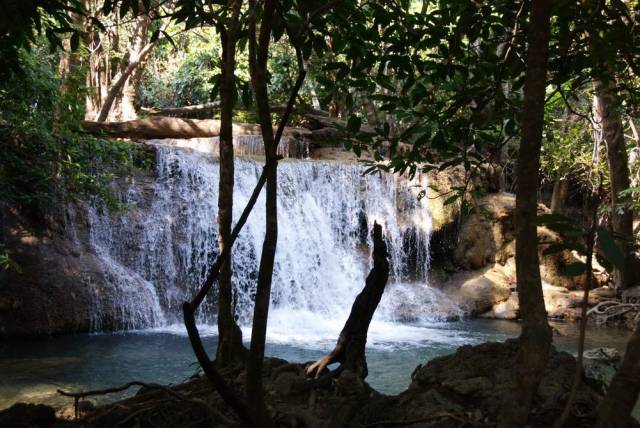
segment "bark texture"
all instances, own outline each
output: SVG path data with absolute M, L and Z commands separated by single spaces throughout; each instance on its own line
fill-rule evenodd
M 136 118 L 135 101 L 137 84 L 141 76 L 141 71 L 149 54 L 157 43 L 158 39 L 150 43 L 148 34 L 153 12 L 145 9 L 144 1 L 140 0 L 138 7 L 142 13 L 135 20 L 132 37 L 129 42 L 129 51 L 120 64 L 120 70 L 112 79 L 103 102 L 96 117 L 96 121 L 103 122 L 107 120 L 117 98 L 120 97 L 120 111 L 117 117 L 127 120 Z
M 611 200 L 613 207 L 611 214 L 611 225 L 614 234 L 621 238 L 617 242 L 625 260 L 624 270 L 614 269 L 614 285 L 620 290 L 637 284 L 639 275 L 634 268 L 633 247 L 632 243 L 633 235 L 633 213 L 628 207 L 629 197 L 620 197 L 618 193 L 630 187 L 630 174 L 626 149 L 622 117 L 618 110 L 619 104 L 615 90 L 615 82 L 611 73 L 606 78 L 593 80 L 597 96 L 597 108 L 601 122 L 603 139 L 606 143 L 611 192 Z
M 222 37 L 222 72 L 220 88 L 221 110 L 219 154 L 220 158 L 220 170 L 218 208 L 217 220 L 219 227 L 218 246 L 221 254 L 229 243 L 233 213 L 234 165 L 233 138 L 233 114 L 235 85 L 234 81 L 236 45 L 240 10 L 243 0 L 233 0 L 229 5 L 233 11 L 225 26 L 219 26 L 219 31 Z M 234 318 L 231 260 L 231 255 L 222 263 L 218 280 L 219 288 L 218 313 L 218 329 L 219 337 L 216 360 L 220 367 L 229 366 L 243 357 L 246 350 L 242 343 L 242 333 Z
M 527 423 L 532 402 L 545 369 L 551 345 L 551 330 L 548 324 L 543 296 L 538 259 L 536 216 L 541 141 L 542 137 L 550 26 L 551 0 L 533 0 L 531 7 L 528 35 L 527 69 L 525 78 L 522 129 L 522 139 L 519 152 L 517 171 L 517 184 L 515 221 L 516 225 L 516 261 L 517 287 L 522 325 L 514 377 L 513 394 L 506 398 L 499 420 L 499 427 L 525 427 Z
M 567 179 L 563 178 L 558 178 L 554 181 L 554 185 L 551 200 L 551 204 L 550 208 L 552 213 L 564 214 L 567 196 L 568 194 L 568 188 L 569 188 Z
M 247 361 L 247 376 L 246 385 L 247 397 L 254 413 L 260 417 L 266 427 L 275 426 L 267 411 L 264 400 L 262 376 L 267 322 L 269 309 L 273 270 L 278 236 L 277 213 L 277 162 L 276 143 L 273 131 L 267 86 L 267 65 L 272 22 L 275 12 L 275 2 L 271 0 L 264 1 L 259 33 L 256 38 L 257 6 L 255 0 L 249 0 L 249 57 L 250 73 L 265 150 L 266 163 L 273 163 L 273 168 L 268 169 L 266 181 L 265 234 L 261 255 L 255 299 L 249 355 Z

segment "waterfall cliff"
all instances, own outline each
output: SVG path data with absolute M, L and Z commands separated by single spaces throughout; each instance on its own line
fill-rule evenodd
M 390 252 L 392 277 L 375 318 L 386 321 L 435 321 L 449 315 L 451 308 L 443 308 L 439 291 L 428 287 L 430 220 L 424 199 L 418 201 L 416 184 L 426 186 L 426 177 L 417 177 L 414 182 L 388 174 L 362 175 L 363 166 L 352 163 L 286 160 L 279 164 L 279 235 L 272 292 L 271 325 L 287 330 L 305 324 L 331 321 L 339 325 L 345 321 L 355 296 L 363 286 L 370 265 L 369 232 L 374 221 L 382 224 Z M 105 264 L 111 287 L 96 294 L 97 302 L 93 328 L 151 328 L 181 323 L 181 302 L 189 299 L 205 277 L 217 251 L 216 213 L 218 190 L 218 163 L 213 155 L 181 148 L 157 146 L 155 180 L 151 183 L 130 183 L 120 196 L 128 208 L 122 212 L 109 212 L 96 205 L 89 208 L 88 220 L 91 246 Z M 237 318 L 242 325 L 250 324 L 260 252 L 264 235 L 264 198 L 262 194 L 235 246 L 233 254 L 233 278 Z M 234 219 L 239 218 L 263 167 L 259 161 L 237 159 L 235 166 Z M 215 324 L 215 296 L 212 296 L 198 322 L 209 325 Z M 107 327 L 99 311 L 101 307 L 116 308 Z

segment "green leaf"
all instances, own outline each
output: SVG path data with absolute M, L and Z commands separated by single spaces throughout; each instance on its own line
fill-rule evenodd
M 444 207 L 453 203 L 457 200 L 462 196 L 462 192 L 458 192 L 454 194 L 446 199 L 443 203 Z
M 624 256 L 616 244 L 613 238 L 609 232 L 604 228 L 599 226 L 596 230 L 598 238 L 598 243 L 604 254 L 605 258 L 617 268 L 624 271 L 625 265 L 624 260 Z
M 583 274 L 586 270 L 586 264 L 582 262 L 575 262 L 568 265 L 564 268 L 564 273 L 568 276 L 578 276 Z

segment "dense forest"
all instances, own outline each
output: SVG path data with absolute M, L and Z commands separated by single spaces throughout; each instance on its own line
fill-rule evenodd
M 509 427 L 638 427 L 640 383 L 640 26 L 640 2 L 633 0 L 418 1 L 288 0 L 4 0 L 0 29 L 0 385 L 0 426 L 175 427 L 199 426 L 298 427 L 492 426 Z

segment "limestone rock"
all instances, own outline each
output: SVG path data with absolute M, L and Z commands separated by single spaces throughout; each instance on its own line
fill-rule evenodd
M 449 293 L 453 300 L 457 302 L 460 306 L 473 315 L 477 315 L 490 310 L 495 305 L 509 298 L 513 284 L 510 278 L 505 274 L 499 264 L 492 267 L 474 272 L 463 272 L 453 275 L 444 285 L 445 290 Z

